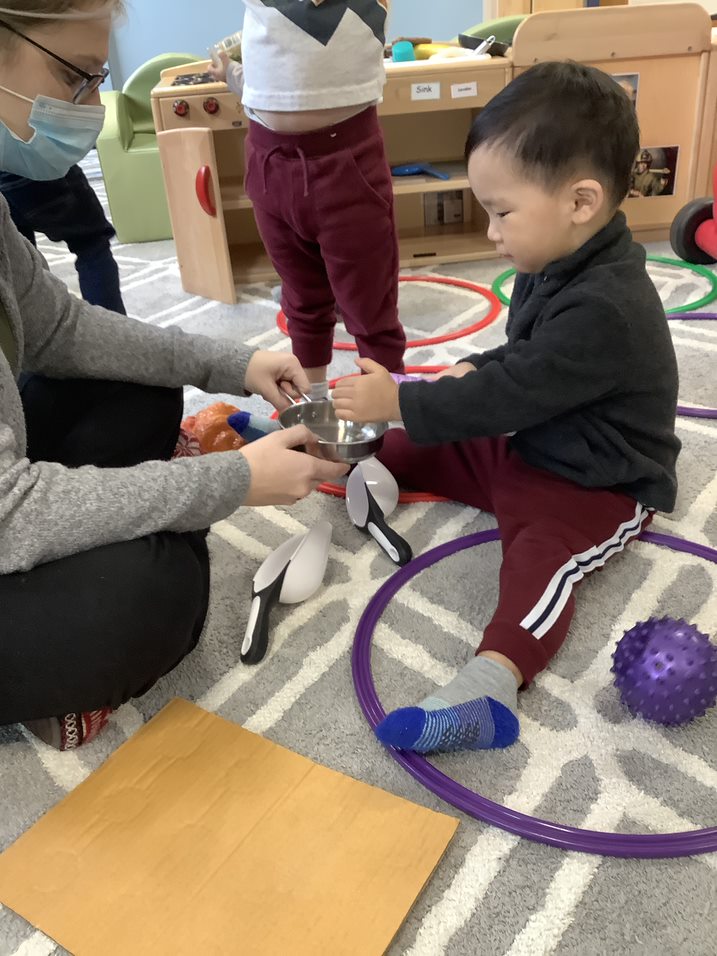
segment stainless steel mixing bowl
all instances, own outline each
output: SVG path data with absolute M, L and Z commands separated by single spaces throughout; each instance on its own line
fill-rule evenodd
M 374 455 L 382 446 L 385 433 L 388 429 L 388 423 L 359 423 L 337 419 L 332 401 L 323 401 L 297 403 L 280 413 L 279 422 L 285 429 L 301 423 L 306 425 L 317 438 L 323 452 L 331 459 L 349 464 L 360 462 Z

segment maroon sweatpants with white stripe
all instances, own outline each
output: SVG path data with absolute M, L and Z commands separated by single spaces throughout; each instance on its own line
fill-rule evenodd
M 389 432 L 379 458 L 403 487 L 428 491 L 496 514 L 503 549 L 498 605 L 477 651 L 496 651 L 511 659 L 520 670 L 527 685 L 548 664 L 565 639 L 575 608 L 574 588 L 587 573 L 601 567 L 651 522 L 651 512 L 627 495 L 607 490 L 586 488 L 544 470 L 531 467 L 509 448 L 507 437 L 479 439 L 430 447 L 414 445 L 402 429 Z
M 398 244 L 394 217 L 392 180 L 375 106 L 369 108 L 341 123 L 312 132 L 293 134 L 276 132 L 252 121 L 247 139 L 245 189 L 253 204 L 255 218 L 263 242 L 282 283 L 282 302 L 294 353 L 306 369 L 331 364 L 337 304 L 348 332 L 355 337 L 360 356 L 373 359 L 392 372 L 402 372 L 406 337 L 398 317 Z

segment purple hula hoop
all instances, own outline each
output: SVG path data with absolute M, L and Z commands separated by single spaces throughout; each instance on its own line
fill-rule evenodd
M 678 320 L 685 320 L 689 321 L 694 320 L 717 320 L 717 313 L 705 313 L 684 312 L 680 313 L 675 313 L 667 314 L 667 318 L 669 321 Z
M 717 419 L 717 408 L 700 408 L 678 405 L 676 410 L 678 416 L 708 419 Z
M 668 858 L 701 854 L 717 851 L 717 827 L 669 834 L 621 834 L 580 829 L 547 821 L 512 810 L 477 794 L 451 779 L 418 754 L 387 748 L 389 754 L 415 778 L 442 799 L 469 815 L 522 837 L 561 849 L 628 858 Z M 384 718 L 385 712 L 377 695 L 371 669 L 371 643 L 374 630 L 384 610 L 395 594 L 417 574 L 449 556 L 484 543 L 499 540 L 499 532 L 495 529 L 467 536 L 432 549 L 396 572 L 380 589 L 368 605 L 358 625 L 352 653 L 352 669 L 357 698 L 372 729 Z M 643 532 L 641 540 L 691 554 L 717 563 L 717 550 L 666 534 Z
M 677 414 L 681 416 L 708 419 L 717 419 L 717 409 L 703 408 L 697 408 L 689 406 L 677 406 Z M 717 320 L 717 313 L 702 313 L 685 312 L 681 313 L 674 313 L 666 315 L 669 321 L 680 320 L 688 321 L 697 320 Z

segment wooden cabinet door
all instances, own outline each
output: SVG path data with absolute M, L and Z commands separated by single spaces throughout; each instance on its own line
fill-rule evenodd
M 158 142 L 183 288 L 188 292 L 232 304 L 237 300 L 227 239 L 212 131 L 204 127 L 158 132 Z

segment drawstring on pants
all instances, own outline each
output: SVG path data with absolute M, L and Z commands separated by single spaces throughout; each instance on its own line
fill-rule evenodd
M 303 194 L 304 198 L 309 197 L 309 177 L 308 164 L 305 152 L 302 148 L 297 146 L 295 150 L 302 164 L 302 168 L 304 184 L 304 190 Z M 283 147 L 280 144 L 271 149 L 265 154 L 262 165 L 262 179 L 263 193 L 268 194 L 266 167 L 269 161 L 274 154 L 281 151 Z

